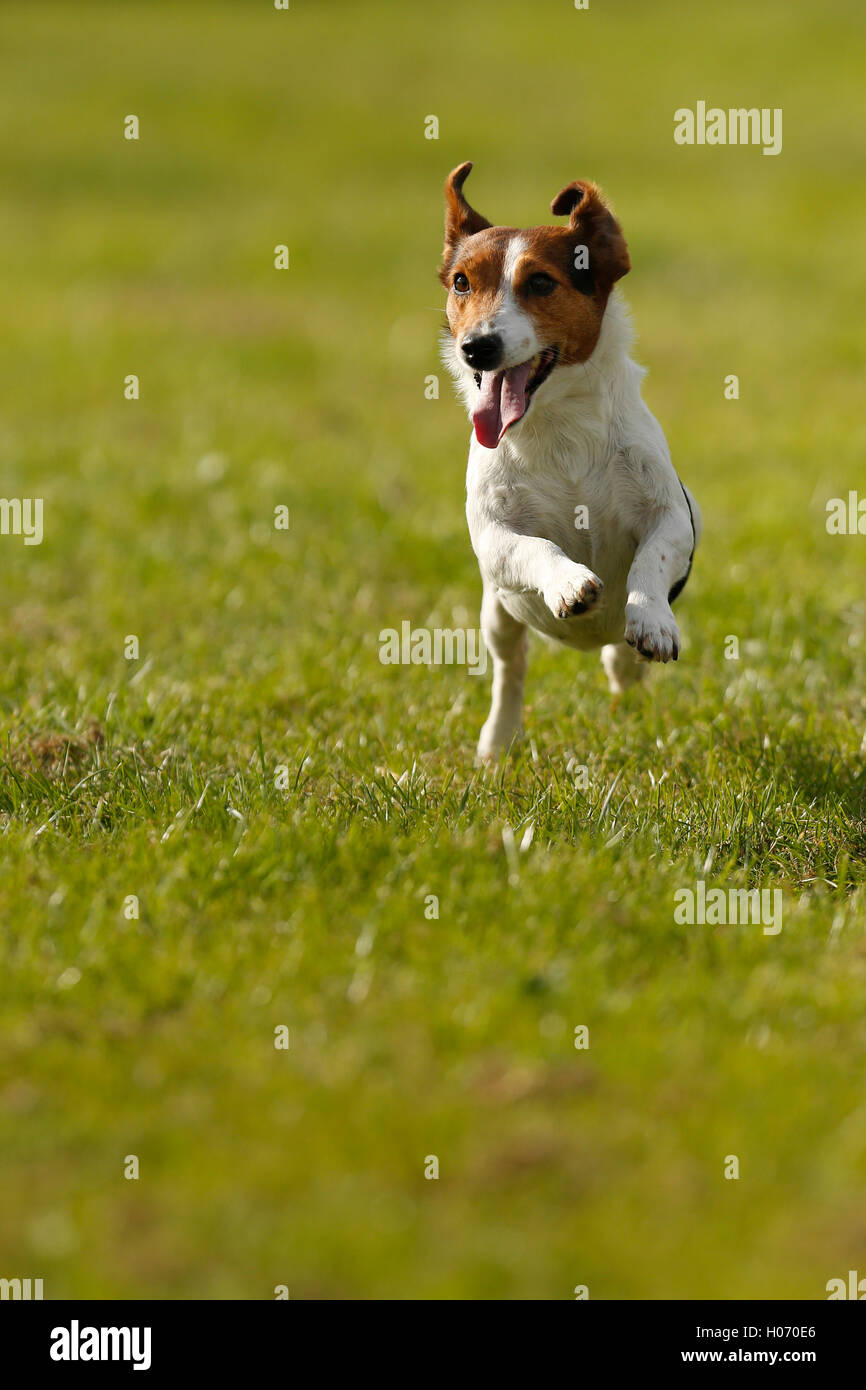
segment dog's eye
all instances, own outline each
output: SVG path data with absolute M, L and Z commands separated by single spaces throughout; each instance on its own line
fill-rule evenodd
M 538 272 L 530 276 L 526 283 L 527 290 L 532 294 L 542 296 L 550 295 L 556 288 L 556 281 L 550 276 L 542 272 Z
M 459 294 L 465 294 L 469 292 L 470 287 L 468 279 L 465 274 L 459 273 L 454 277 L 453 286 L 454 290 Z

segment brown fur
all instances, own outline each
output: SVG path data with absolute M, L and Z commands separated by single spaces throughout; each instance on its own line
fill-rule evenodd
M 452 333 L 459 341 L 478 323 L 493 316 L 500 293 L 503 269 L 509 241 L 520 234 L 527 248 L 517 265 L 513 282 L 517 301 L 534 319 L 539 341 L 546 346 L 559 346 L 561 364 L 584 362 L 596 347 L 607 300 L 614 283 L 631 269 L 625 238 L 597 187 L 588 181 L 577 181 L 562 189 L 550 206 L 555 215 L 569 215 L 569 227 L 541 226 L 523 230 L 492 225 L 468 205 L 461 188 L 472 166 L 467 162 L 453 171 L 446 182 L 446 233 L 440 277 L 450 290 L 446 312 Z M 546 297 L 532 293 L 528 281 L 540 271 L 556 281 L 556 289 Z M 575 270 L 575 249 L 582 244 L 588 248 L 589 271 Z M 459 296 L 452 287 L 457 274 L 466 274 L 472 292 Z
M 445 241 L 440 277 L 446 282 L 447 266 L 453 249 L 460 240 L 492 226 L 489 221 L 469 206 L 462 192 L 463 185 L 473 166 L 468 160 L 452 171 L 445 183 L 446 214 Z

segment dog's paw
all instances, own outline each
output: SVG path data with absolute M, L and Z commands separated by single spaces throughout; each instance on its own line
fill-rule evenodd
M 522 725 L 518 722 L 497 718 L 493 716 L 486 721 L 480 733 L 476 754 L 478 761 L 489 765 L 497 762 L 502 755 L 512 750 L 523 737 Z
M 603 581 L 584 565 L 569 563 L 568 568 L 559 571 L 551 585 L 544 590 L 543 598 L 556 619 L 564 619 L 584 613 L 595 604 L 603 588 Z
M 665 662 L 678 659 L 681 642 L 678 626 L 669 605 L 664 603 L 640 605 L 629 603 L 626 607 L 625 641 L 647 660 Z

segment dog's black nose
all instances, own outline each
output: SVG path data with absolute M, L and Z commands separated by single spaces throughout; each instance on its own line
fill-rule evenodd
M 462 353 L 466 361 L 471 367 L 481 371 L 491 370 L 495 367 L 501 358 L 503 345 L 501 337 L 497 334 L 475 334 L 465 338 L 461 346 Z

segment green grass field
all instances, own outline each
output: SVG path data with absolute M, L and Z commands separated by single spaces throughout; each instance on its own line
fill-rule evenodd
M 44 542 L 0 535 L 3 570 L 0 1143 L 0 1277 L 44 1277 L 45 1297 L 270 1299 L 280 1284 L 295 1298 L 569 1298 L 583 1284 L 593 1298 L 824 1298 L 827 1279 L 866 1268 L 866 936 L 866 537 L 827 535 L 824 503 L 864 484 L 863 18 L 857 3 L 602 4 L 578 13 L 568 0 L 406 6 L 294 1 L 184 4 L 6 3 L 0 13 L 0 210 L 2 495 L 44 498 Z M 480 584 L 462 513 L 468 425 L 439 364 L 442 180 L 465 158 L 475 160 L 470 200 L 494 222 L 544 222 L 552 194 L 575 177 L 595 178 L 614 202 L 634 263 L 622 288 L 634 311 L 647 397 L 705 514 L 705 536 L 679 610 L 684 656 L 615 707 L 597 660 L 533 644 L 523 749 L 493 772 L 473 763 L 489 684 L 458 667 L 382 666 L 378 638 L 383 628 L 476 626 Z M 784 152 L 675 146 L 673 110 L 696 103 L 784 108 Z M 676 924 L 673 894 L 698 881 L 784 891 L 784 930 Z M 123 399 L 127 375 L 140 376 L 140 400 Z M 122 138 L 129 113 L 140 118 L 139 141 Z M 740 400 L 724 399 L 727 374 L 739 375 Z M 290 269 L 273 268 L 279 243 L 290 246 Z

